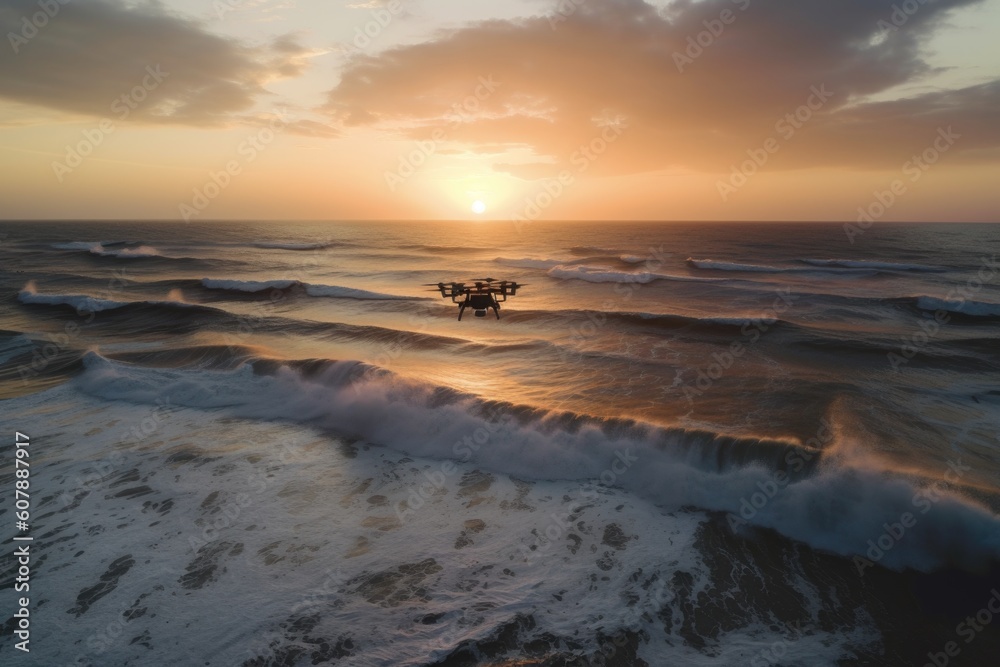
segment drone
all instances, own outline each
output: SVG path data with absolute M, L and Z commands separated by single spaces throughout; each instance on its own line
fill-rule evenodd
M 506 300 L 508 296 L 515 296 L 518 289 L 525 286 L 514 281 L 498 280 L 492 278 L 471 279 L 472 287 L 460 282 L 428 284 L 424 286 L 437 288 L 431 291 L 439 291 L 443 298 L 451 298 L 453 302 L 459 305 L 458 321 L 461 321 L 465 309 L 470 306 L 474 311 L 476 317 L 485 317 L 488 309 L 492 309 L 499 320 L 500 303 Z

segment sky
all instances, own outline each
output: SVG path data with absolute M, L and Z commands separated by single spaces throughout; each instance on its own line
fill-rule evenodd
M 0 219 L 144 219 L 200 221 L 227 219 L 361 220 L 365 219 L 634 220 L 1000 221 L 1000 0 L 0 0 Z

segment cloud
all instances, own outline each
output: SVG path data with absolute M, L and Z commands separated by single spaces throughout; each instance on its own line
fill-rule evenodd
M 130 119 L 152 122 L 207 126 L 225 124 L 253 107 L 269 81 L 301 75 L 311 54 L 288 35 L 264 46 L 248 46 L 207 32 L 199 23 L 169 12 L 158 3 L 129 4 L 120 0 L 91 0 L 58 5 L 60 10 L 34 33 L 24 29 L 24 19 L 40 11 L 36 0 L 6 0 L 0 7 L 0 34 L 6 35 L 12 47 L 0 49 L 0 99 L 93 117 L 116 116 L 112 106 L 145 82 L 147 90 L 131 110 Z M 158 81 L 148 78 L 149 68 L 162 73 Z M 26 42 L 10 36 L 23 34 L 31 36 Z
M 324 111 L 346 126 L 371 126 L 413 138 L 427 138 L 437 129 L 446 129 L 448 138 L 474 149 L 499 144 L 529 144 L 539 158 L 536 164 L 497 163 L 497 169 L 531 178 L 556 173 L 579 148 L 600 135 L 602 125 L 617 120 L 628 126 L 619 143 L 594 165 L 595 171 L 622 173 L 680 168 L 724 171 L 773 136 L 782 143 L 773 165 L 779 168 L 824 166 L 895 167 L 934 140 L 938 127 L 952 125 L 963 141 L 948 158 L 957 160 L 961 151 L 982 156 L 1000 146 L 1000 124 L 994 123 L 1000 109 L 1000 84 L 993 82 L 958 90 L 939 91 L 892 102 L 869 103 L 870 98 L 933 72 L 922 56 L 922 47 L 951 11 L 980 0 L 928 0 L 898 29 L 885 29 L 899 0 L 678 0 L 659 8 L 638 0 L 563 2 L 563 12 L 517 21 L 486 21 L 438 35 L 436 40 L 356 57 L 347 63 L 338 86 L 329 92 Z M 498 81 L 497 90 L 472 108 L 463 104 L 484 76 Z M 818 106 L 815 90 L 832 93 Z M 788 121 L 796 113 L 808 122 Z M 801 110 L 810 99 L 816 108 Z

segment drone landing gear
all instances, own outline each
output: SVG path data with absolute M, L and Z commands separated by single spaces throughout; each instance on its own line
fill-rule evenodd
M 485 317 L 487 313 L 487 308 L 477 308 L 473 310 L 476 317 Z M 462 321 L 462 316 L 467 305 L 466 303 L 461 303 L 459 306 L 459 312 L 458 321 Z M 500 319 L 499 312 L 499 305 L 494 305 L 490 306 L 494 312 L 498 321 Z

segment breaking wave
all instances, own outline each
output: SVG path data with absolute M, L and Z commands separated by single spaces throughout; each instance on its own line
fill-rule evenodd
M 146 368 L 120 363 L 91 352 L 84 355 L 85 372 L 74 381 L 86 392 L 110 400 L 152 403 L 166 393 L 174 404 L 201 409 L 226 409 L 240 417 L 303 422 L 422 457 L 465 460 L 481 468 L 526 479 L 545 480 L 584 480 L 600 478 L 619 460 L 614 484 L 669 509 L 690 506 L 727 513 L 749 524 L 770 528 L 788 537 L 842 556 L 864 556 L 870 544 L 908 512 L 919 519 L 879 562 L 889 568 L 927 571 L 956 565 L 975 570 L 1000 562 L 1000 517 L 955 490 L 936 487 L 933 495 L 925 491 L 932 481 L 878 467 L 868 455 L 851 456 L 860 445 L 843 442 L 834 423 L 825 422 L 826 433 L 809 442 L 726 436 L 705 431 L 660 427 L 635 421 L 606 419 L 489 401 L 451 389 L 405 379 L 384 369 L 352 361 L 255 361 L 229 371 Z M 488 447 L 470 446 L 466 436 L 481 429 L 490 434 Z

